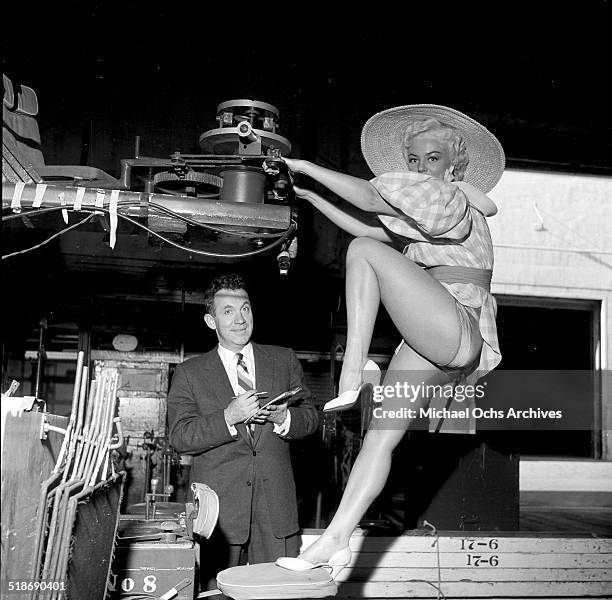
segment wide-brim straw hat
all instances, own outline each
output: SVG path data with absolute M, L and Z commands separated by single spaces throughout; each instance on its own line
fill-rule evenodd
M 467 115 L 448 107 L 432 104 L 414 104 L 387 109 L 372 116 L 364 125 L 361 136 L 361 146 L 364 157 L 370 169 L 377 176 L 386 172 L 406 170 L 407 165 L 402 152 L 403 138 L 408 123 L 415 118 L 435 118 L 443 124 L 452 126 L 458 130 L 465 141 L 469 158 L 469 162 L 463 179 L 487 194 L 497 183 L 505 168 L 505 154 L 499 141 L 488 129 Z

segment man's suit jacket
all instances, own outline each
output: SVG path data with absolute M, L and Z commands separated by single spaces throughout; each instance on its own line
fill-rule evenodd
M 302 369 L 295 354 L 291 349 L 274 346 L 253 344 L 255 367 L 256 386 L 259 391 L 268 391 L 270 399 L 287 390 L 299 385 L 304 389 L 290 402 L 291 422 L 288 434 L 284 438 L 273 432 L 273 424 L 257 425 L 251 442 L 244 424 L 237 424 L 238 436 L 231 436 L 224 418 L 224 412 L 234 393 L 216 348 L 204 355 L 187 360 L 176 367 L 168 399 L 168 417 L 170 442 L 178 452 L 194 455 L 191 472 L 191 480 L 209 485 L 219 495 L 220 509 L 218 527 L 230 544 L 243 544 L 248 540 L 253 493 L 264 493 L 275 537 L 286 537 L 298 532 L 297 504 L 293 474 L 290 458 L 289 440 L 304 437 L 316 431 L 318 424 L 318 413 L 309 399 L 311 395 L 304 382 Z

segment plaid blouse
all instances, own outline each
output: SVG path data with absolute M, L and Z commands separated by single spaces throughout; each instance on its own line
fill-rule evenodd
M 445 182 L 420 173 L 399 171 L 381 174 L 370 181 L 386 202 L 398 211 L 398 216 L 377 215 L 379 220 L 390 235 L 404 244 L 403 254 L 423 268 L 443 265 L 472 267 L 493 270 L 493 247 L 489 229 L 484 215 L 469 203 L 464 192 L 451 182 Z M 496 327 L 496 302 L 492 294 L 482 287 L 474 284 L 440 282 L 458 302 L 465 306 L 480 309 L 479 327 L 483 342 L 479 365 L 474 373 L 476 380 L 496 367 L 501 360 Z

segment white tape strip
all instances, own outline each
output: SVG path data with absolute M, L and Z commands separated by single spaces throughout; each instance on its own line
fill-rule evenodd
M 104 204 L 105 195 L 105 191 L 97 189 L 96 191 L 95 206 L 98 208 L 103 208 Z M 96 214 L 104 214 L 100 212 L 96 212 L 98 213 L 93 213 Z
M 80 211 L 82 207 L 82 204 L 86 189 L 82 187 L 77 187 L 76 189 L 76 193 L 74 203 L 74 210 L 76 211 Z
M 37 184 L 36 187 L 35 196 L 32 207 L 35 208 L 40 208 L 47 188 L 47 184 Z
M 109 211 L 110 215 L 110 240 L 109 245 L 113 250 L 116 242 L 116 233 L 118 220 L 117 215 L 117 206 L 120 190 L 115 190 L 114 188 L 111 192 Z
M 59 199 L 62 206 L 66 206 L 65 193 L 63 192 L 59 192 L 58 195 L 58 199 Z M 66 209 L 62 209 L 61 213 L 63 219 L 66 224 L 68 224 L 68 214 Z
M 22 196 L 25 184 L 24 182 L 16 182 L 14 192 L 11 203 L 11 209 L 15 212 L 21 212 L 21 196 Z

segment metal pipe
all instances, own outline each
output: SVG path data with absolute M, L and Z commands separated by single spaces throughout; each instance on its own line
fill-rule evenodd
M 67 434 L 67 429 L 63 429 L 59 427 L 51 425 L 47 422 L 45 421 L 44 425 L 44 429 L 45 433 L 49 431 L 52 431 L 65 435 Z
M 291 225 L 291 208 L 286 206 L 259 203 L 255 204 L 217 201 L 183 196 L 120 190 L 118 200 L 122 214 L 136 218 L 140 216 L 142 206 L 152 203 L 158 204 L 169 210 L 202 223 L 217 225 L 232 225 L 279 230 L 285 230 Z M 59 194 L 63 194 L 67 209 L 74 205 L 78 188 L 73 186 L 46 185 L 42 198 L 42 207 L 56 207 L 63 206 Z M 21 207 L 30 209 L 36 197 L 37 190 L 42 190 L 41 184 L 25 184 L 21 196 Z M 2 209 L 10 208 L 16 185 L 7 182 L 2 184 Z M 82 201 L 82 208 L 94 209 L 98 189 L 86 186 Z M 104 200 L 104 208 L 110 208 L 110 194 L 107 189 Z M 121 206 L 122 202 L 134 203 L 130 206 Z
M 37 358 L 37 362 L 34 397 L 38 400 L 40 397 L 40 387 L 44 366 L 45 357 L 44 340 L 44 332 L 47 328 L 47 322 L 44 318 L 39 321 L 39 341 Z
M 112 420 L 116 425 L 116 429 L 118 441 L 116 443 L 109 445 L 109 450 L 113 450 L 117 449 L 123 445 L 124 439 L 122 427 L 121 422 L 121 417 L 116 417 Z
M 146 501 L 147 496 L 148 492 L 150 473 L 150 451 L 148 447 L 145 450 L 145 464 L 144 481 L 143 496 L 143 501 Z
M 57 473 L 60 469 L 68 444 L 70 436 L 69 434 L 75 426 L 79 393 L 82 374 L 84 355 L 83 351 L 79 351 L 77 357 L 77 363 L 74 388 L 73 393 L 73 398 L 70 417 L 67 429 L 67 433 L 64 438 L 56 463 L 53 470 L 53 473 Z

